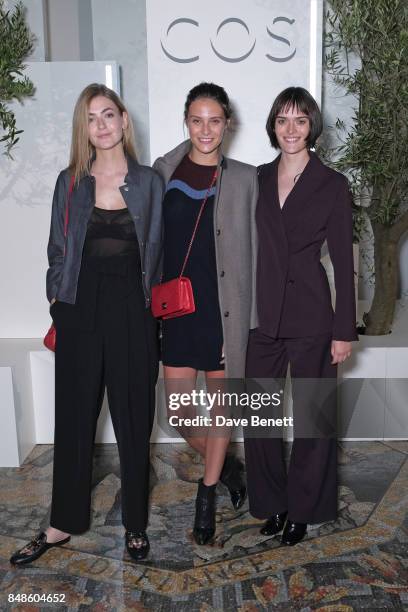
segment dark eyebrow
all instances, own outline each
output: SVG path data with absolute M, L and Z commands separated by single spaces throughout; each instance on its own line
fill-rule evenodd
M 103 113 L 109 110 L 114 111 L 114 109 L 110 107 L 108 107 L 104 109 L 100 112 Z M 88 112 L 90 113 L 87 114 L 91 115 L 95 115 L 95 113 Z
M 202 117 L 201 116 L 193 115 L 189 115 L 189 118 L 193 118 L 202 119 Z M 221 119 L 224 117 L 220 116 L 216 115 L 217 116 L 212 116 L 208 118 L 212 119 L 217 118 L 217 119 Z
M 294 117 L 296 118 L 309 118 L 309 116 L 305 115 L 300 115 L 298 116 Z M 283 115 L 277 115 L 276 118 L 288 118 Z

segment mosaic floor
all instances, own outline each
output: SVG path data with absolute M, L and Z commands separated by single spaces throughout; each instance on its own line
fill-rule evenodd
M 123 528 L 120 521 L 120 490 L 118 457 L 115 445 L 98 445 L 95 450 L 92 529 L 84 535 L 72 537 L 68 545 L 50 551 L 29 567 L 14 569 L 8 562 L 9 556 L 48 523 L 52 470 L 52 446 L 38 445 L 20 469 L 0 469 L 0 610 L 38 611 L 54 609 L 72 611 L 89 609 L 93 611 L 162 610 L 217 612 L 226 610 L 248 612 L 260 610 L 342 612 L 357 610 L 408 610 L 408 442 L 384 443 L 365 442 L 361 443 L 342 443 L 339 448 L 339 517 L 336 522 L 312 526 L 305 540 L 294 548 L 280 547 L 278 539 L 259 535 L 260 522 L 250 516 L 246 504 L 237 513 L 232 509 L 227 490 L 219 484 L 217 502 L 217 533 L 213 545 L 201 547 L 194 544 L 191 534 L 197 480 L 202 474 L 202 465 L 198 457 L 184 444 L 152 444 L 151 504 L 149 530 L 151 553 L 145 562 L 136 564 L 128 558 L 123 546 Z M 50 603 L 8 602 L 9 594 L 65 594 L 65 601 Z M 234 452 L 242 457 L 242 445 L 235 444 Z

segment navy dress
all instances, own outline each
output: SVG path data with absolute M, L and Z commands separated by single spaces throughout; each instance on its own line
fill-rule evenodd
M 214 185 L 209 193 L 184 273 L 192 282 L 196 311 L 191 314 L 163 321 L 162 358 L 164 366 L 189 367 L 204 371 L 224 370 L 222 354 L 223 336 L 218 294 L 214 233 L 213 228 L 214 201 L 216 189 Z M 201 205 L 213 178 L 217 166 L 207 166 L 196 164 L 186 155 L 174 172 L 167 186 L 163 207 L 164 221 L 164 281 L 170 280 L 179 276 Z

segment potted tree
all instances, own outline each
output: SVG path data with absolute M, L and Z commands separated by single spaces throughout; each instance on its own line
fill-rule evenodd
M 347 132 L 342 144 L 335 150 L 337 157 L 334 164 L 338 169 L 348 172 L 359 206 L 354 207 L 356 233 L 360 232 L 365 219 L 371 224 L 374 246 L 375 291 L 370 310 L 364 314 L 365 333 L 375 335 L 388 334 L 391 330 L 399 287 L 399 245 L 408 228 L 408 6 L 405 0 L 330 0 L 326 21 L 330 30 L 326 36 L 329 49 L 326 59 L 326 69 L 336 83 L 358 99 L 352 125 Z M 354 68 L 350 69 L 350 54 L 354 55 Z
M 23 131 L 17 129 L 15 116 L 8 104 L 15 100 L 21 102 L 25 97 L 34 95 L 34 84 L 22 73 L 25 67 L 23 63 L 33 49 L 34 39 L 25 21 L 25 9 L 20 1 L 13 10 L 6 10 L 4 0 L 0 0 L 0 122 L 1 128 L 0 141 L 3 145 L 5 154 L 9 156 L 12 148 L 19 140 L 19 134 Z

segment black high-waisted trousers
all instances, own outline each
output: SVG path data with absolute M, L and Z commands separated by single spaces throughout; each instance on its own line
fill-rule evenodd
M 254 328 L 250 333 L 247 355 L 246 374 L 248 379 L 276 380 L 278 390 L 281 386 L 289 364 L 292 382 L 294 436 L 288 473 L 285 464 L 282 439 L 276 434 L 269 437 L 263 437 L 255 431 L 245 433 L 245 450 L 250 513 L 257 518 L 264 519 L 287 510 L 290 520 L 303 523 L 318 523 L 337 519 L 337 448 L 335 435 L 336 423 L 336 386 L 337 366 L 331 364 L 331 335 L 300 338 L 270 338 Z
M 122 521 L 127 530 L 138 531 L 146 529 L 148 512 L 149 442 L 153 422 L 155 401 L 155 388 L 158 372 L 157 325 L 150 312 L 146 309 L 141 281 L 140 260 L 135 254 L 109 257 L 90 257 L 82 261 L 75 306 L 59 301 L 50 308 L 57 332 L 55 360 L 55 432 L 52 506 L 50 525 L 63 531 L 74 534 L 86 531 L 89 527 L 93 450 L 96 427 L 106 385 L 110 412 L 119 451 L 121 475 Z

